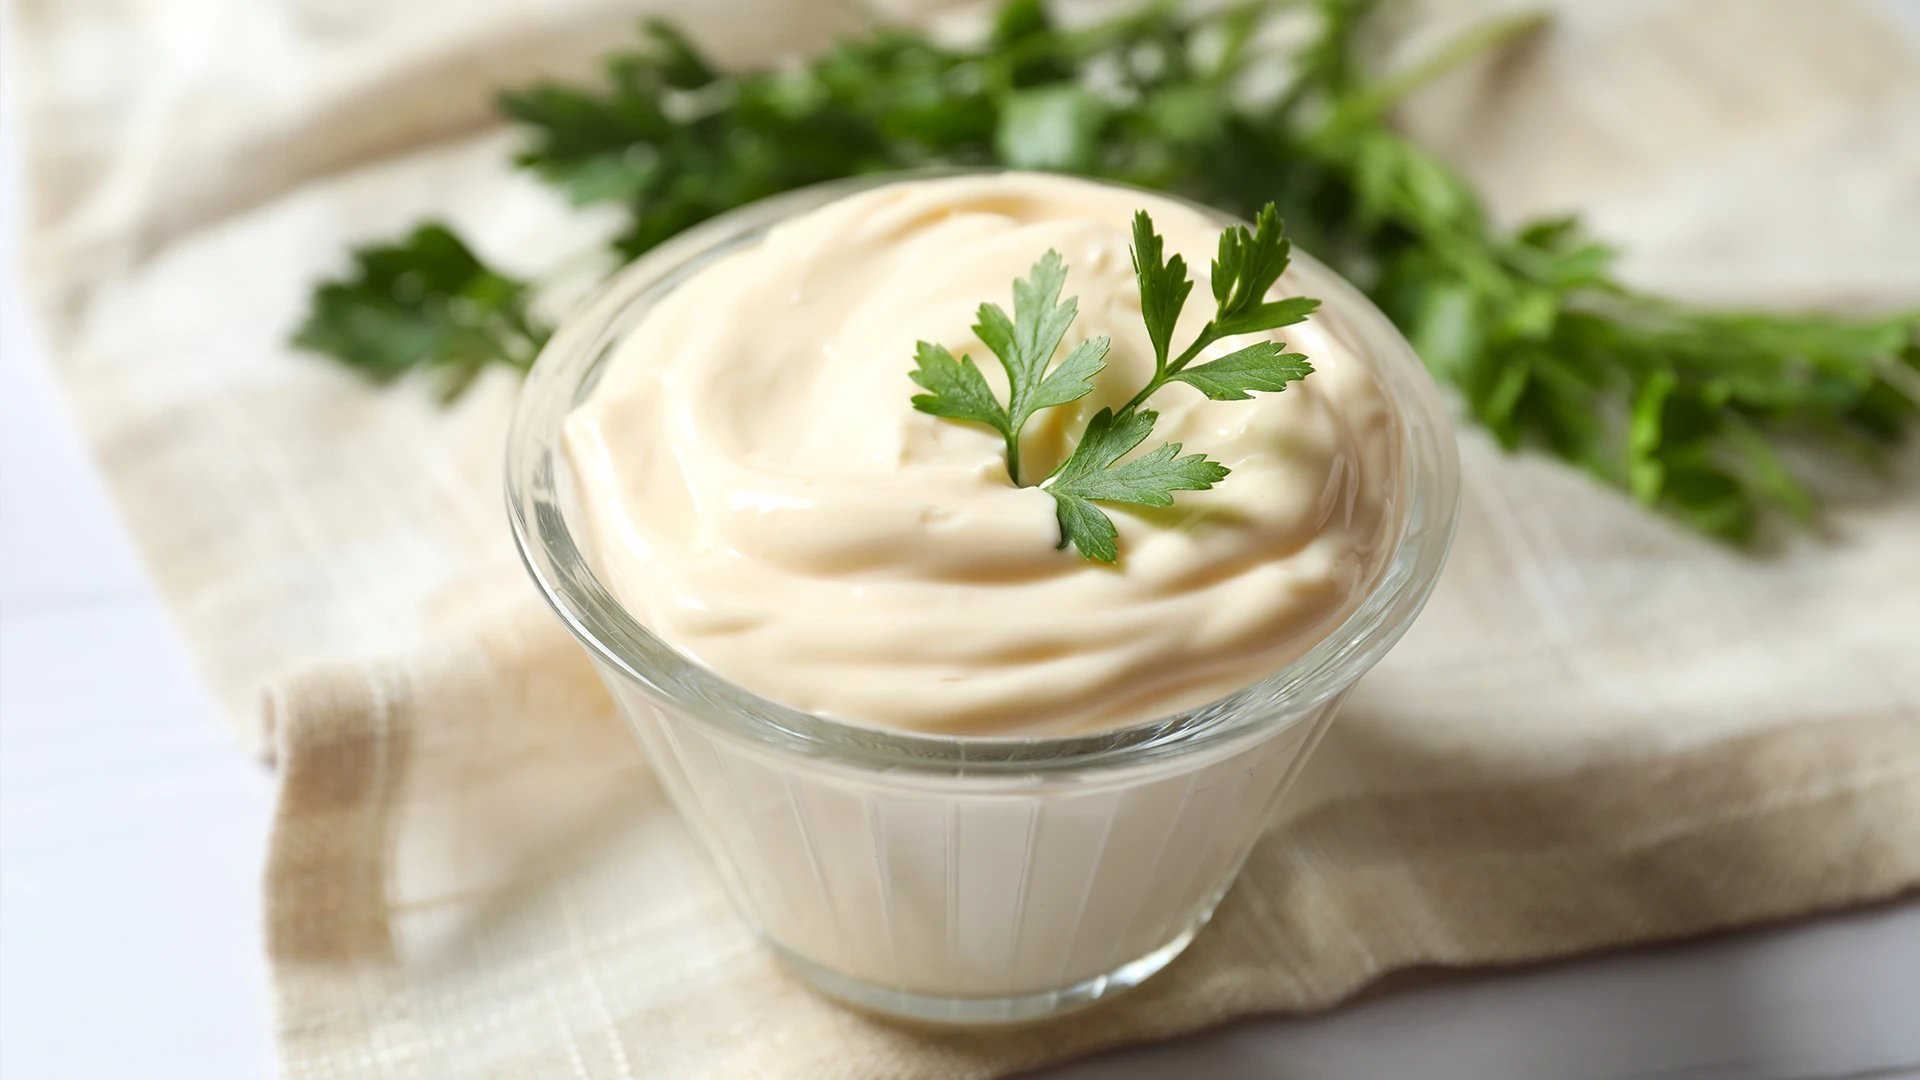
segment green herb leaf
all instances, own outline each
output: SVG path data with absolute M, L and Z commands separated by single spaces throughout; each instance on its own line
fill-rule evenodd
M 1200 454 L 1176 458 L 1183 444 L 1166 443 L 1148 454 L 1122 463 L 1118 460 L 1142 443 L 1157 421 L 1157 413 L 1149 409 L 1116 417 L 1111 409 L 1103 409 L 1093 417 L 1075 450 L 1044 486 L 1052 493 L 1096 500 L 1156 506 L 1172 505 L 1172 490 L 1203 490 L 1228 476 L 1228 469 Z
M 1172 505 L 1174 490 L 1206 490 L 1225 478 L 1230 470 L 1200 454 L 1181 456 L 1182 443 L 1167 443 L 1142 456 L 1122 462 L 1121 458 L 1139 445 L 1153 429 L 1158 414 L 1150 410 L 1115 415 L 1111 409 L 1102 409 L 1093 417 L 1072 454 L 1043 486 L 1055 499 L 1063 549 L 1070 543 L 1085 557 L 1110 564 L 1118 558 L 1117 531 L 1104 513 L 1090 503 L 1097 501 L 1153 506 Z
M 1077 312 L 1077 298 L 1058 301 L 1067 270 L 1058 253 L 1050 250 L 1033 266 L 1029 278 L 1014 282 L 1014 317 L 996 304 L 982 303 L 973 331 L 1000 361 L 1009 379 L 1009 400 L 1002 406 L 971 359 L 957 361 L 945 347 L 920 341 L 912 379 L 930 393 L 913 397 L 914 408 L 932 415 L 984 423 L 1001 433 L 1006 444 L 1009 476 L 1020 484 L 1019 433 L 1035 411 L 1073 401 L 1092 391 L 1091 377 L 1103 369 L 1110 342 L 1105 336 L 1081 342 L 1049 373 L 1049 366 Z
M 970 358 L 956 359 L 946 347 L 922 341 L 917 344 L 916 370 L 909 376 L 929 393 L 912 397 L 912 404 L 919 411 L 946 418 L 981 423 L 1009 437 L 1014 435 L 1006 411 L 993 394 L 983 375 Z
M 428 370 L 439 382 L 443 397 L 454 398 L 490 363 L 525 371 L 551 331 L 529 313 L 530 289 L 524 283 L 486 267 L 445 225 L 429 222 L 400 243 L 365 247 L 354 251 L 354 268 L 348 275 L 317 287 L 309 314 L 291 340 L 296 347 L 333 357 L 378 381 L 389 381 L 414 370 Z
M 1112 564 L 1118 560 L 1117 529 L 1107 514 L 1083 498 L 1055 493 L 1056 514 L 1061 536 L 1058 548 L 1063 550 L 1070 542 L 1080 554 L 1089 560 Z
M 1132 259 L 1139 285 L 1142 312 L 1155 353 L 1156 371 L 1164 370 L 1168 363 L 1171 338 L 1184 305 L 1193 287 L 1183 257 L 1176 253 L 1169 261 L 1164 256 L 1164 240 L 1154 229 L 1148 213 L 1143 209 L 1134 216 Z
M 1266 329 L 1279 324 L 1259 325 L 1266 295 L 1290 263 L 1291 247 L 1275 205 L 1270 202 L 1260 210 L 1251 233 L 1245 226 L 1235 226 L 1223 231 L 1219 241 L 1218 255 L 1213 264 L 1213 289 L 1217 303 L 1216 322 L 1223 336 Z
M 1017 427 L 1032 411 L 1031 399 L 1071 323 L 1077 315 L 1077 297 L 1058 302 L 1067 270 L 1057 251 L 1050 250 L 1031 269 L 1029 278 L 1015 280 L 1013 288 L 1015 314 L 1011 319 L 997 303 L 982 303 L 973 330 L 999 359 L 1008 376 L 1010 387 L 1009 413 Z
M 1628 443 L 1628 476 L 1631 493 L 1643 504 L 1652 505 L 1657 502 L 1665 484 L 1666 472 L 1665 464 L 1657 455 L 1663 436 L 1665 407 L 1676 385 L 1672 373 L 1662 372 L 1647 381 L 1641 388 L 1631 415 Z
M 1155 374 L 1121 411 L 1138 409 L 1161 387 L 1171 381 L 1187 382 L 1215 400 L 1242 400 L 1253 390 L 1277 391 L 1312 372 L 1303 355 L 1284 353 L 1284 343 L 1260 342 L 1197 368 L 1187 367 L 1206 347 L 1226 337 L 1269 330 L 1300 322 L 1318 309 L 1319 300 L 1299 297 L 1269 302 L 1264 299 L 1290 260 L 1290 245 L 1272 202 L 1259 211 L 1255 230 L 1233 225 L 1221 234 L 1218 258 L 1211 263 L 1217 312 L 1185 350 L 1169 361 L 1171 334 L 1191 287 L 1181 255 L 1163 260 L 1164 242 L 1143 210 L 1133 220 L 1134 263 L 1141 290 L 1141 307 L 1155 350 Z
M 1103 336 L 1080 342 L 1067 355 L 1046 377 L 1023 405 L 1029 415 L 1034 411 L 1071 402 L 1092 392 L 1091 379 L 1106 367 L 1105 357 L 1110 349 L 1110 340 Z
M 1216 330 L 1221 337 L 1268 331 L 1301 322 L 1318 310 L 1321 302 L 1316 298 L 1293 297 L 1276 301 L 1254 305 L 1235 316 L 1216 319 Z
M 1285 344 L 1272 341 L 1262 341 L 1210 362 L 1185 368 L 1171 376 L 1171 380 L 1188 383 L 1213 400 L 1244 400 L 1251 396 L 1250 391 L 1279 392 L 1289 383 L 1303 379 L 1314 370 L 1304 354 L 1284 352 Z

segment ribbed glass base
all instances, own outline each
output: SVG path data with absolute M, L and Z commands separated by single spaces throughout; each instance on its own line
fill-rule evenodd
M 1031 1023 L 1083 1009 L 1140 984 L 1166 966 L 1187 947 L 1207 921 L 1210 910 L 1185 931 L 1161 947 L 1114 970 L 1061 989 L 1017 997 L 993 998 L 958 998 L 918 994 L 874 984 L 830 970 L 769 941 L 768 946 L 781 962 L 814 988 L 850 1006 L 889 1017 L 942 1026 L 992 1026 Z

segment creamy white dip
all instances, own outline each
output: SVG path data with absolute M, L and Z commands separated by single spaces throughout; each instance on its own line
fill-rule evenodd
M 1142 207 L 1198 279 L 1175 339 L 1176 351 L 1198 331 L 1213 306 L 1206 276 L 1221 228 L 1197 210 L 1159 196 L 1061 177 L 1013 173 L 903 182 L 853 195 L 776 227 L 761 242 L 713 261 L 671 292 L 621 344 L 590 396 L 569 418 L 565 434 L 598 572 L 622 602 L 671 646 L 774 701 L 858 723 L 962 735 L 1052 735 L 1148 720 L 1222 696 L 1276 671 L 1324 637 L 1366 593 L 1388 555 L 1401 484 L 1394 415 L 1368 368 L 1310 321 L 1275 333 L 1316 368 L 1304 382 L 1245 401 L 1210 401 L 1185 384 L 1169 384 L 1148 402 L 1162 417 L 1140 452 L 1172 440 L 1233 470 L 1213 491 L 1179 493 L 1172 508 L 1104 507 L 1120 530 L 1120 563 L 1107 567 L 1060 549 L 1052 497 L 1009 481 L 1001 437 L 984 427 L 929 416 L 911 408 L 914 343 L 923 338 L 973 359 L 1004 398 L 1002 369 L 970 329 L 983 300 L 1011 309 L 1011 284 L 1050 248 L 1062 254 L 1079 312 L 1061 349 L 1103 334 L 1113 342 L 1094 394 L 1035 416 L 1021 442 L 1029 482 L 1046 476 L 1098 408 L 1122 404 L 1153 372 L 1129 251 L 1129 219 Z M 1253 339 L 1216 342 L 1198 363 Z M 1290 273 L 1273 295 L 1300 292 Z

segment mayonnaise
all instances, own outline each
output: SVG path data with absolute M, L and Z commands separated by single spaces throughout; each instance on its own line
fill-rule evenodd
M 1388 555 L 1400 480 L 1394 415 L 1368 368 L 1310 321 L 1275 333 L 1316 368 L 1304 382 L 1245 401 L 1209 401 L 1183 383 L 1166 386 L 1149 401 L 1161 419 L 1140 452 L 1172 440 L 1233 470 L 1213 491 L 1178 493 L 1172 508 L 1103 507 L 1120 529 L 1120 563 L 1106 567 L 1061 550 L 1052 497 L 1009 481 L 1001 437 L 985 428 L 913 410 L 913 349 L 920 338 L 972 357 L 1004 399 L 1004 372 L 970 329 L 982 301 L 1012 309 L 1011 284 L 1050 248 L 1061 252 L 1079 312 L 1061 349 L 1103 334 L 1113 342 L 1094 394 L 1036 415 L 1021 440 L 1028 483 L 1042 479 L 1066 454 L 1093 411 L 1125 402 L 1153 372 L 1130 256 L 1129 219 L 1142 207 L 1198 279 L 1174 339 L 1176 351 L 1195 335 L 1213 308 L 1207 275 L 1220 227 L 1197 210 L 1162 197 L 1062 177 L 1009 173 L 903 182 L 859 193 L 777 226 L 761 242 L 713 261 L 668 294 L 625 339 L 565 431 L 597 573 L 638 618 L 674 647 L 763 697 L 852 722 L 960 735 L 1053 735 L 1153 719 L 1224 695 L 1273 673 L 1323 638 L 1364 595 Z M 1196 363 L 1246 345 L 1243 337 L 1214 344 Z M 1288 274 L 1274 295 L 1300 292 Z

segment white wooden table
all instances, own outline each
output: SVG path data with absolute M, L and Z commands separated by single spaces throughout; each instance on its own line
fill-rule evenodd
M 11 257 L 18 215 L 11 167 L 0 244 L 10 254 L 0 292 L 0 510 L 0 1080 L 251 1080 L 272 1074 L 267 986 L 260 944 L 260 881 L 273 782 L 268 772 L 230 746 L 70 427 L 24 316 Z M 1762 1080 L 1920 1077 L 1920 901 L 1671 949 L 1632 952 L 1514 973 L 1479 974 L 1376 997 L 1327 1016 L 1253 1021 L 1189 1040 L 1091 1059 L 1047 1074 L 1053 1080 L 1195 1076 L 1214 1078 L 1669 1078 Z

